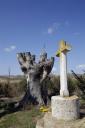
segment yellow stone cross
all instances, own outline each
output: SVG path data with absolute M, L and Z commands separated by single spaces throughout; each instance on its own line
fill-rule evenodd
M 65 42 L 67 41 L 61 40 L 60 45 L 60 47 L 56 54 L 57 57 L 60 57 L 60 53 L 63 52 L 67 52 L 71 50 L 73 48 L 68 44 Z
M 63 40 L 60 42 L 60 46 L 58 52 L 56 54 L 57 57 L 60 57 L 60 96 L 64 97 L 68 97 L 69 96 L 69 92 L 67 82 L 67 52 L 71 50 L 71 46 L 68 44 Z

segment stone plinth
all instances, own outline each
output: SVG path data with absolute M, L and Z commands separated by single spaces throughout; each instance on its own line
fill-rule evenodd
M 51 100 L 52 115 L 52 117 L 54 117 L 58 120 L 74 120 L 79 118 L 79 100 L 77 96 L 66 97 L 54 96 L 53 96 Z
M 81 119 L 75 120 L 67 120 L 69 121 L 65 120 L 57 120 L 57 119 L 52 117 L 52 113 L 51 112 L 47 112 L 49 113 L 46 113 L 44 117 L 41 119 L 37 121 L 36 128 L 85 128 L 85 117 Z

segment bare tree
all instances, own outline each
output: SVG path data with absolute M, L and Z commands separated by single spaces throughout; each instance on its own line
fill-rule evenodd
M 20 107 L 21 106 L 28 104 L 31 100 L 32 103 L 36 103 L 40 105 L 43 104 L 44 104 L 41 94 L 41 88 L 40 84 L 46 79 L 51 71 L 54 64 L 54 57 L 51 57 L 51 59 L 47 59 L 47 53 L 45 52 L 43 52 L 40 56 L 39 62 L 35 62 L 35 55 L 31 55 L 31 53 L 29 52 L 25 52 L 27 53 L 18 53 L 17 56 L 22 72 L 24 73 L 27 79 L 27 90 L 23 98 L 19 103 Z

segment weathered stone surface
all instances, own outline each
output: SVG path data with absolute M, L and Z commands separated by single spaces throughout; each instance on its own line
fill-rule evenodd
M 49 112 L 45 114 L 44 118 L 40 119 L 37 123 L 36 128 L 85 128 L 85 118 L 80 119 L 76 120 L 72 120 L 68 121 L 64 120 L 66 121 L 62 120 L 57 120 L 57 119 L 52 117 L 52 113 L 50 112 Z
M 79 101 L 77 96 L 66 97 L 54 96 L 53 96 L 51 100 L 52 114 L 52 116 L 56 118 L 58 120 L 74 120 L 79 118 Z
M 44 128 L 44 122 L 43 118 L 41 119 L 38 121 L 37 120 L 36 128 Z

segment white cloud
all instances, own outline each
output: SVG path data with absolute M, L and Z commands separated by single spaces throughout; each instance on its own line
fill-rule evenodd
M 48 34 L 52 34 L 56 33 L 58 29 L 60 26 L 60 24 L 58 23 L 54 23 L 51 25 L 52 26 L 48 28 L 47 31 Z
M 53 34 L 54 32 L 54 28 L 48 28 L 48 34 Z
M 61 28 L 65 29 L 63 28 L 70 25 L 68 21 L 63 22 L 65 23 L 59 23 L 55 22 L 47 29 L 47 33 L 51 35 L 52 34 L 56 33 L 60 28 Z
M 4 48 L 4 51 L 7 52 L 11 52 L 15 50 L 16 48 L 16 46 L 15 45 L 11 45 L 11 46 Z
M 10 52 L 10 49 L 8 48 L 4 48 L 5 53 L 6 52 Z
M 76 68 L 79 69 L 84 69 L 85 68 L 85 64 L 79 64 L 81 65 L 77 65 Z
M 47 34 L 51 35 L 54 34 L 60 30 L 58 29 L 62 29 L 63 30 L 69 27 L 70 27 L 70 23 L 67 19 L 66 21 L 59 23 L 60 22 L 55 22 L 50 25 L 44 33 Z M 80 33 L 76 32 L 75 31 L 74 35 L 80 35 Z
M 17 46 L 13 45 L 9 47 L 13 50 L 17 49 L 16 48 L 16 47 Z

